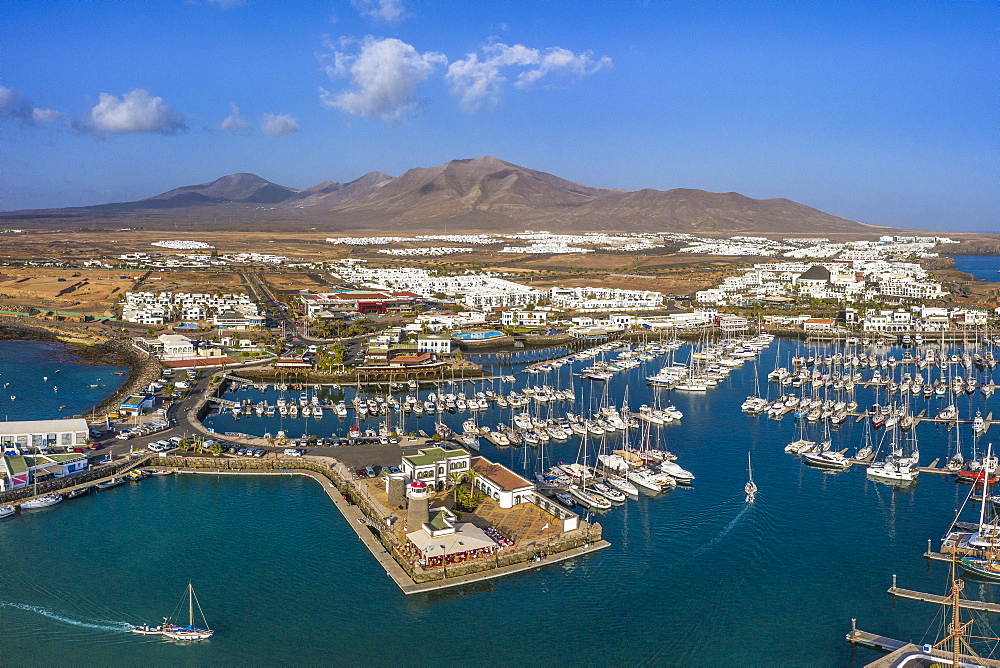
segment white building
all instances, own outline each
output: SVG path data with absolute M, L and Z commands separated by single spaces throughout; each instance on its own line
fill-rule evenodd
M 554 287 L 549 290 L 549 295 L 552 305 L 557 308 L 565 309 L 591 311 L 608 310 L 629 310 L 662 308 L 663 296 L 660 292 L 650 291 L 628 290 L 613 288 L 605 288 L 587 287 L 565 288 Z
M 453 344 L 452 339 L 448 336 L 429 334 L 422 334 L 417 336 L 417 352 L 422 353 L 426 352 L 434 355 L 441 356 L 447 355 L 451 353 Z
M 89 434 L 89 428 L 85 419 L 79 418 L 66 419 L 26 421 L 12 421 L 0 422 L 0 446 L 4 452 L 19 452 L 28 447 L 38 448 L 53 447 L 84 447 Z
M 483 457 L 477 457 L 472 460 L 472 467 L 478 474 L 475 479 L 474 486 L 496 501 L 501 508 L 508 509 L 521 503 L 533 502 L 535 495 L 535 485 L 526 479 L 500 464 L 491 462 Z
M 471 456 L 467 451 L 460 449 L 448 450 L 438 447 L 420 449 L 416 455 L 403 456 L 401 462 L 401 471 L 408 481 L 420 481 L 435 487 L 442 488 L 451 483 L 450 474 L 457 473 L 461 474 L 469 472 L 471 465 Z
M 542 326 L 546 325 L 549 316 L 548 312 L 543 310 L 525 311 L 513 309 L 501 312 L 501 324 L 504 326 L 514 326 L 527 327 Z

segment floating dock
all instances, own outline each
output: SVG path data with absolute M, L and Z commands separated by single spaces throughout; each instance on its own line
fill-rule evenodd
M 932 603 L 940 605 L 952 605 L 951 597 L 905 589 L 895 586 L 895 576 L 893 576 L 894 585 L 887 590 L 890 595 L 900 598 L 928 603 Z M 1000 604 L 986 602 L 973 600 L 960 599 L 959 606 L 964 609 L 1000 614 Z

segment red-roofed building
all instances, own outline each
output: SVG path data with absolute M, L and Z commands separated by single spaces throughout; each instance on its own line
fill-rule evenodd
M 482 457 L 476 457 L 471 460 L 472 469 L 478 474 L 473 485 L 498 502 L 500 508 L 507 509 L 521 503 L 531 502 L 535 500 L 535 485 L 501 464 L 492 462 Z

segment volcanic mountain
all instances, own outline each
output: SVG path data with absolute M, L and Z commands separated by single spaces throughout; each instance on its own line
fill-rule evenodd
M 248 173 L 228 175 L 210 183 L 183 187 L 139 201 L 63 209 L 29 210 L 4 213 L 0 218 L 22 226 L 89 223 L 104 219 L 156 229 L 161 225 L 245 229 L 250 219 L 256 229 L 292 230 L 306 228 L 325 231 L 362 230 L 393 233 L 447 229 L 451 231 L 519 231 L 529 227 L 568 231 L 607 230 L 655 232 L 728 233 L 789 233 L 874 232 L 876 227 L 834 216 L 786 199 L 757 200 L 735 193 L 718 193 L 689 189 L 627 191 L 585 186 L 542 172 L 515 165 L 489 155 L 480 158 L 455 160 L 436 167 L 411 169 L 396 178 L 381 172 L 370 172 L 349 183 L 324 182 L 303 191 L 279 185 Z

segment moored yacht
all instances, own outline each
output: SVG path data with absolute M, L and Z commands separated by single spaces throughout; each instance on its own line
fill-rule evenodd
M 50 493 L 24 501 L 20 506 L 24 509 L 36 509 L 48 507 L 59 503 L 63 500 L 63 496 L 59 494 L 54 494 Z

